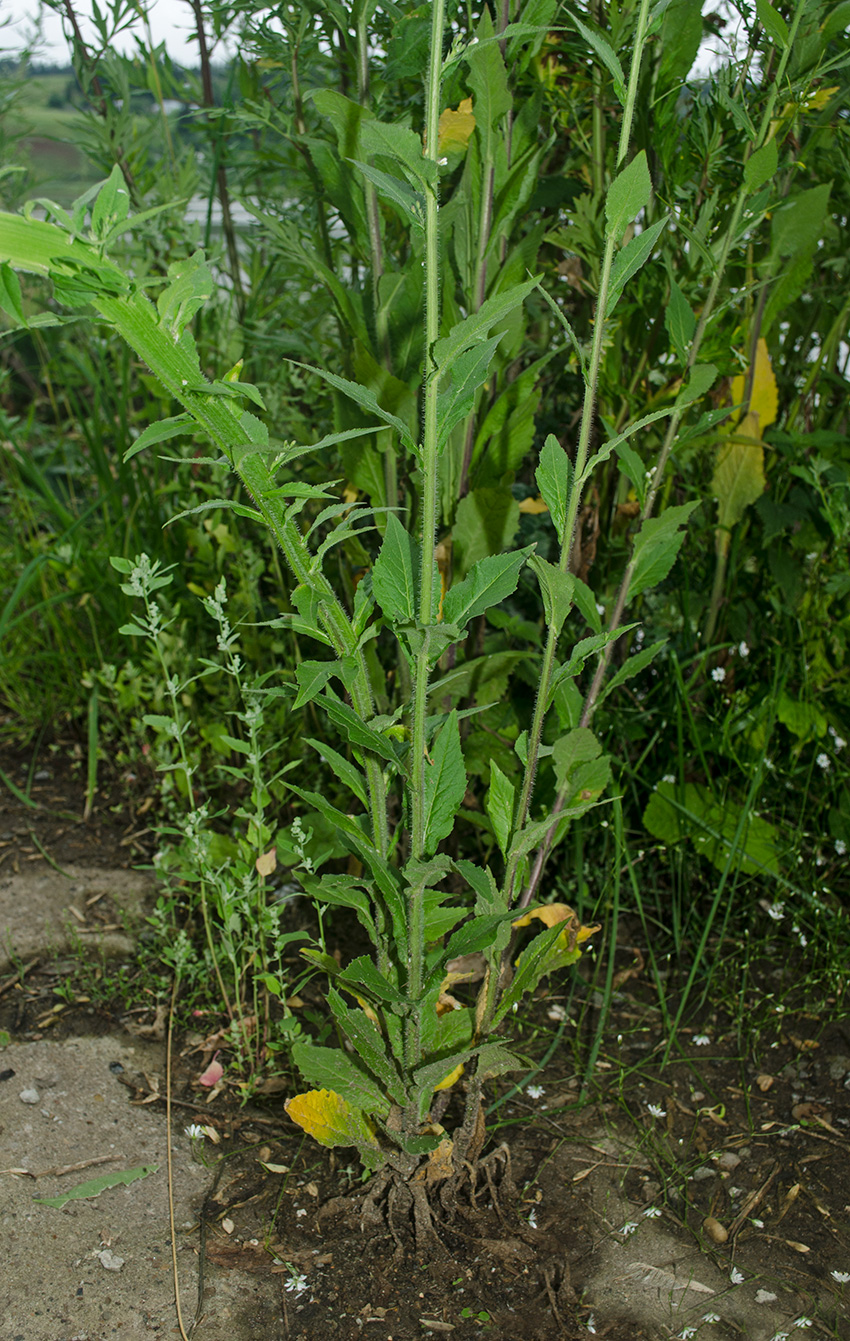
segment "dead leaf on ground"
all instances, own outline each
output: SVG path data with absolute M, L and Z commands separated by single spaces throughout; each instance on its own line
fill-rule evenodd
M 775 1082 L 775 1077 L 765 1073 L 761 1073 L 756 1078 L 756 1083 L 759 1089 L 763 1093 L 767 1093 L 772 1087 Z
M 697 1281 L 691 1275 L 679 1279 L 671 1272 L 636 1260 L 627 1267 L 625 1275 L 659 1291 L 692 1291 L 712 1296 L 716 1291 Z

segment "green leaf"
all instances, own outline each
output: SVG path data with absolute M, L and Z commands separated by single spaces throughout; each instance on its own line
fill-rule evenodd
M 774 137 L 754 152 L 744 165 L 744 182 L 747 189 L 751 193 L 756 191 L 776 175 L 778 168 L 778 151 L 776 138 Z
M 396 416 L 383 409 L 379 404 L 373 391 L 347 379 L 338 376 L 324 369 L 291 360 L 295 366 L 316 374 L 353 400 L 365 410 L 375 415 L 390 426 L 397 432 L 402 443 L 412 452 L 416 452 L 416 445 L 406 424 Z
M 386 1048 L 384 1040 L 376 1027 L 362 1011 L 349 1009 L 335 988 L 331 986 L 328 990 L 327 998 L 336 1019 L 361 1060 L 391 1098 L 401 1105 L 405 1102 L 404 1085 Z
M 606 318 L 611 315 L 625 286 L 634 274 L 638 272 L 650 257 L 668 221 L 666 216 L 633 237 L 617 254 L 612 268 L 606 306 Z
M 636 451 L 626 443 L 619 443 L 615 449 L 618 457 L 621 472 L 628 478 L 634 487 L 639 502 L 642 506 L 645 500 L 647 485 L 647 472 L 643 461 Z
M 574 575 L 573 598 L 574 603 L 584 618 L 587 624 L 597 633 L 601 633 L 601 617 L 600 612 L 597 608 L 595 596 L 588 586 L 578 577 Z
M 527 296 L 538 284 L 537 278 L 515 285 L 486 300 L 477 311 L 454 325 L 449 334 L 436 342 L 433 351 L 434 363 L 441 372 L 446 370 L 462 352 L 485 339 L 492 326 L 503 320 L 523 304 Z
M 711 491 L 718 503 L 718 525 L 725 530 L 731 530 L 741 519 L 746 509 L 762 495 L 767 487 L 764 469 L 764 448 L 761 442 L 752 442 L 730 439 L 719 449 L 716 466 L 711 483 Z
M 651 195 L 651 182 L 645 150 L 641 150 L 611 184 L 607 193 L 605 208 L 608 233 L 619 241 L 628 226 L 648 203 Z
M 385 615 L 394 621 L 409 622 L 415 619 L 420 560 L 419 551 L 414 539 L 402 525 L 395 513 L 391 512 L 387 516 L 387 526 L 380 553 L 372 571 L 372 581 L 374 594 Z
M 474 406 L 476 390 L 486 381 L 495 350 L 506 332 L 500 331 L 460 355 L 450 366 L 451 383 L 448 389 L 441 390 L 438 396 L 438 451 L 442 451 L 454 427 L 471 412 Z
M 566 518 L 567 507 L 572 486 L 573 471 L 569 456 L 553 434 L 549 434 L 540 453 L 539 464 L 535 474 L 536 481 L 542 497 L 549 510 L 557 536 L 562 542 Z
M 615 94 L 624 108 L 626 103 L 626 81 L 620 60 L 606 39 L 598 32 L 591 29 L 574 15 L 569 15 L 570 19 L 612 75 Z
M 491 163 L 495 159 L 498 122 L 511 111 L 513 101 L 509 90 L 507 68 L 498 44 L 487 39 L 493 38 L 493 23 L 488 9 L 484 7 L 476 32 L 477 42 L 475 46 L 468 47 L 465 54 L 469 67 L 468 84 L 473 97 L 473 107 L 481 159 L 485 163 Z
M 778 257 L 788 257 L 816 247 L 821 236 L 829 202 L 832 183 L 828 182 L 803 192 L 782 202 L 773 213 L 771 221 L 771 252 Z
M 172 263 L 168 268 L 168 277 L 171 282 L 157 297 L 157 308 L 164 327 L 172 337 L 176 341 L 197 312 L 212 295 L 215 288 L 212 276 L 202 251 L 198 250 L 189 257 Z
M 470 491 L 458 504 L 452 535 L 455 573 L 463 578 L 481 558 L 502 553 L 510 547 L 520 522 L 519 506 L 510 489 L 481 488 Z
M 254 509 L 228 499 L 213 499 L 176 514 L 170 518 L 167 524 L 172 525 L 183 518 L 212 510 L 224 509 L 233 511 L 237 514 L 265 526 L 265 521 L 261 513 Z
M 338 976 L 337 981 L 358 993 L 377 1002 L 387 1002 L 391 1004 L 405 1004 L 407 1000 L 403 993 L 383 974 L 379 970 L 368 956 L 364 955 L 353 959 Z
M 304 660 L 296 666 L 296 677 L 299 687 L 297 695 L 292 708 L 297 709 L 316 698 L 332 676 L 337 673 L 337 664 L 333 661 L 324 661 Z
M 492 760 L 490 766 L 490 785 L 486 802 L 486 809 L 492 824 L 496 838 L 503 856 L 507 853 L 513 825 L 515 798 L 515 785 L 501 770 L 496 761 Z
M 446 593 L 443 603 L 443 617 L 446 622 L 464 628 L 470 621 L 510 596 L 516 589 L 521 568 L 531 552 L 531 546 L 512 553 L 489 556 L 477 561 L 463 580 L 453 585 Z
M 95 238 L 102 240 L 118 224 L 128 217 L 130 201 L 128 189 L 120 168 L 115 164 L 109 177 L 100 189 L 92 207 L 92 233 Z
M 399 209 L 404 217 L 419 230 L 424 229 L 425 215 L 425 196 L 398 178 L 355 159 L 349 159 L 374 185 L 380 194 L 394 203 Z
M 627 658 L 627 659 L 612 678 L 604 687 L 597 701 L 600 703 L 622 684 L 644 670 L 667 644 L 669 640 L 665 638 L 658 641 Z
M 688 837 L 697 849 L 720 871 L 724 871 L 731 855 L 733 868 L 739 865 L 741 870 L 749 874 L 779 874 L 779 835 L 773 825 L 751 813 L 746 818 L 736 846 L 735 837 L 741 818 L 741 805 L 733 801 L 725 805 L 715 800 L 708 788 L 697 784 L 687 784 L 683 787 L 662 781 L 653 793 L 643 815 L 643 823 L 649 832 L 664 843 L 672 844 Z
M 155 1173 L 158 1169 L 159 1165 L 148 1165 L 102 1175 L 77 1186 L 53 1198 L 34 1197 L 33 1201 L 58 1209 L 64 1207 L 69 1201 L 81 1199 L 90 1199 L 98 1196 L 102 1191 L 115 1186 L 127 1185 Z
M 684 365 L 687 361 L 687 357 L 696 326 L 696 318 L 679 285 L 671 274 L 670 281 L 670 294 L 665 313 L 665 325 L 670 336 L 671 342 L 679 360 Z
M 617 436 L 608 440 L 598 452 L 593 455 L 587 463 L 578 484 L 582 488 L 598 465 L 607 460 L 613 451 L 617 450 L 620 444 L 640 429 L 650 424 L 666 417 L 670 417 L 675 411 L 675 406 L 669 406 L 644 416 L 630 425 Z
M 305 738 L 305 743 L 313 747 L 332 769 L 341 782 L 348 787 L 366 808 L 368 805 L 365 787 L 365 778 L 350 761 L 346 759 L 329 745 L 311 738 Z
M 608 644 L 623 635 L 631 626 L 621 626 L 617 629 L 601 632 L 578 642 L 573 648 L 569 660 L 556 669 L 551 680 L 548 706 L 550 705 L 558 688 L 566 681 L 572 679 L 579 674 L 588 658 L 603 650 Z
M 787 48 L 789 41 L 789 32 L 786 22 L 782 16 L 773 6 L 769 0 L 757 0 L 756 7 L 758 17 L 771 40 L 783 48 Z
M 354 747 L 369 750 L 392 763 L 397 763 L 397 754 L 390 740 L 364 723 L 354 710 L 329 693 L 320 701 L 326 714 L 339 728 Z
M 559 790 L 565 788 L 570 777 L 579 764 L 593 760 L 600 756 L 602 747 L 590 728 L 578 727 L 559 739 L 555 743 L 552 757 Z
M 436 741 L 432 751 L 432 762 L 426 761 L 424 784 L 424 849 L 427 854 L 435 853 L 438 843 L 451 832 L 466 790 L 467 782 L 461 746 L 457 710 L 452 710 Z
M 168 440 L 177 436 L 184 436 L 195 431 L 195 423 L 189 414 L 182 414 L 176 417 L 166 419 L 155 424 L 149 425 L 139 436 L 130 448 L 124 454 L 123 459 L 125 463 L 146 448 L 157 443 Z
M 534 554 L 529 560 L 529 565 L 537 576 L 543 598 L 546 624 L 559 635 L 572 606 L 574 582 L 572 575 Z
M 17 275 L 8 263 L 4 262 L 0 266 L 0 308 L 18 325 L 26 327 L 27 323 L 23 308 L 21 288 Z
M 368 1167 L 378 1167 L 383 1161 L 383 1154 L 375 1133 L 364 1112 L 334 1091 L 323 1089 L 296 1095 L 285 1101 L 284 1107 L 288 1116 L 313 1138 L 326 1147 L 355 1146 Z
M 317 1089 L 329 1089 L 345 1095 L 350 1102 L 369 1114 L 377 1113 L 383 1115 L 389 1111 L 390 1103 L 387 1097 L 369 1076 L 358 1067 L 355 1061 L 340 1048 L 329 1048 L 298 1040 L 291 1047 L 291 1057 L 307 1084 Z
M 563 926 L 557 925 L 543 931 L 530 942 L 520 954 L 513 979 L 508 989 L 504 994 L 495 1013 L 492 1026 L 494 1030 L 527 993 L 533 992 L 545 970 L 545 964 L 551 951 L 563 930 Z
M 713 385 L 718 375 L 718 370 L 714 364 L 696 364 L 691 370 L 687 385 L 678 393 L 675 404 L 675 410 L 678 412 L 702 397 Z
M 681 528 L 699 504 L 697 500 L 683 505 L 668 508 L 658 517 L 645 520 L 635 540 L 632 557 L 633 575 L 629 591 L 630 601 L 646 590 L 654 587 L 667 576 L 674 563 L 685 537 L 685 533 Z

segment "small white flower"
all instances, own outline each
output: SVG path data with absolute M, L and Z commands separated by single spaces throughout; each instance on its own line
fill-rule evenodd
M 835 843 L 835 851 L 837 855 L 842 856 L 846 854 L 847 849 L 846 842 L 839 838 Z
M 749 657 L 750 649 L 745 641 L 741 641 L 738 646 L 738 654 L 743 658 Z
M 710 674 L 713 681 L 720 683 L 724 681 L 726 677 L 726 670 L 722 667 L 715 667 Z
M 531 1228 L 535 1229 L 538 1227 L 537 1222 L 536 1209 L 533 1207 L 528 1216 L 527 1222 Z
M 643 1213 L 644 1218 L 655 1219 L 661 1217 L 662 1213 L 658 1207 L 653 1206 L 649 1206 Z
M 704 1034 L 694 1035 L 693 1042 L 695 1046 L 709 1046 L 711 1041 L 709 1036 Z
M 544 1087 L 537 1085 L 530 1085 L 526 1087 L 526 1093 L 528 1097 L 535 1100 L 539 1099 L 544 1095 L 545 1091 Z
M 801 948 L 806 948 L 808 944 L 808 940 L 804 933 L 798 933 L 798 940 Z
M 744 1275 L 737 1268 L 733 1268 L 730 1273 L 730 1279 L 732 1284 L 737 1285 L 742 1284 L 745 1279 Z
M 767 908 L 767 913 L 772 920 L 779 922 L 783 920 L 784 916 L 784 903 L 780 901 L 776 901 Z
M 786 1332 L 776 1332 L 770 1341 L 788 1341 L 789 1334 Z
M 837 1283 L 843 1284 L 850 1283 L 850 1272 L 845 1272 L 834 1270 L 832 1270 L 830 1274 Z
M 813 1325 L 813 1320 L 806 1316 L 802 1315 L 796 1319 L 794 1325 L 800 1328 L 811 1328 Z
M 625 1237 L 628 1237 L 637 1231 L 638 1227 L 638 1224 L 634 1222 L 626 1222 L 619 1232 Z
M 554 1004 L 547 1009 L 547 1018 L 554 1022 L 563 1022 L 566 1018 L 566 1010 L 562 1005 Z
M 447 166 L 448 162 L 447 156 L 442 158 L 438 159 L 438 165 L 443 166 Z
M 752 1218 L 751 1222 L 755 1227 L 760 1229 L 764 1228 L 764 1221 L 756 1218 Z
M 655 1118 L 660 1119 L 666 1117 L 666 1111 L 659 1105 L 649 1103 L 647 1106 L 649 1113 Z
M 203 1128 L 199 1124 L 193 1123 L 184 1129 L 185 1135 L 194 1141 L 195 1140 L 203 1139 L 205 1135 Z
M 292 1273 L 284 1283 L 285 1291 L 299 1295 L 308 1289 L 307 1279 L 303 1274 L 299 1274 L 290 1268 Z
M 822 867 L 825 863 L 825 858 L 819 854 L 816 858 L 815 863 L 817 867 Z
M 702 1317 L 701 1321 L 710 1324 L 715 1324 L 721 1321 L 720 1315 L 713 1313 L 708 1313 Z
M 831 766 L 831 762 L 827 754 L 822 752 L 817 755 L 816 762 L 819 768 L 824 771 L 828 771 Z
M 676 779 L 674 774 L 665 774 L 662 780 L 664 783 L 671 784 L 675 783 Z
M 602 616 L 605 614 L 605 606 L 597 601 L 596 606 L 596 610 L 599 615 Z
M 837 734 L 834 738 L 834 748 L 837 752 L 843 749 L 846 745 L 846 741 Z
M 586 1328 L 588 1332 L 592 1334 L 596 1334 L 596 1329 L 595 1320 L 592 1314 L 588 1318 L 586 1322 Z
M 306 1208 L 300 1208 L 295 1211 L 296 1218 L 301 1218 L 306 1217 L 307 1213 Z
M 678 1334 L 681 1341 L 690 1341 L 690 1339 L 696 1335 L 697 1328 L 689 1326 L 682 1329 L 682 1331 Z

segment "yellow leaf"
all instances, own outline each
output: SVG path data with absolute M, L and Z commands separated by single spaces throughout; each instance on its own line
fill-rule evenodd
M 324 1146 L 370 1146 L 377 1151 L 379 1147 L 374 1130 L 363 1111 L 348 1103 L 343 1097 L 330 1090 L 319 1090 L 297 1095 L 285 1102 L 284 1107 L 289 1117 Z
M 757 343 L 755 366 L 749 410 L 750 414 L 758 417 L 757 432 L 747 435 L 760 439 L 766 428 L 776 420 L 778 407 L 778 395 L 776 382 L 772 368 L 766 340 L 761 337 Z M 742 402 L 745 393 L 746 377 L 740 376 L 732 380 L 732 396 L 733 404 Z
M 464 1064 L 461 1063 L 445 1076 L 441 1082 L 434 1087 L 436 1092 L 437 1091 L 451 1088 L 460 1078 L 464 1071 Z
M 599 925 L 587 926 L 580 923 L 573 909 L 564 903 L 553 903 L 533 909 L 512 923 L 513 927 L 517 928 L 529 925 L 532 919 L 540 919 L 549 929 L 564 922 L 564 932 L 556 939 L 554 951 L 573 950 L 600 929 Z
M 728 548 L 729 532 L 741 519 L 747 507 L 763 495 L 766 485 L 764 470 L 764 447 L 757 439 L 758 421 L 756 415 L 746 415 L 735 438 L 728 440 L 719 448 L 716 466 L 710 487 L 718 502 L 718 524 L 722 531 L 719 541 L 724 551 Z
M 457 109 L 445 108 L 439 119 L 438 151 L 440 156 L 455 152 L 464 152 L 476 124 L 475 117 L 472 111 L 472 98 L 466 98 L 461 101 Z
M 270 849 L 255 860 L 255 867 L 259 875 L 263 877 L 267 877 L 274 873 L 277 864 L 275 847 Z
M 548 512 L 548 507 L 541 497 L 534 498 L 528 497 L 518 504 L 520 513 L 536 515 Z

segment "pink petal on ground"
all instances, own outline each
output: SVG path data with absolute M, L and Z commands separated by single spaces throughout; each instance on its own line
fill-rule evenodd
M 216 1060 L 217 1054 L 216 1055 L 199 1079 L 199 1083 L 205 1087 L 210 1088 L 214 1087 L 223 1076 L 223 1066 Z

